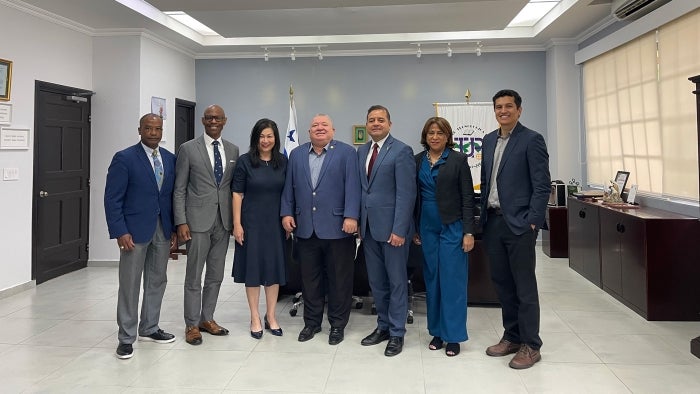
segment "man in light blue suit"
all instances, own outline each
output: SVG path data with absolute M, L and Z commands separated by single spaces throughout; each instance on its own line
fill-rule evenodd
M 501 304 L 504 333 L 499 343 L 487 348 L 486 352 L 489 356 L 498 357 L 516 353 L 509 364 L 512 369 L 527 369 L 541 360 L 540 349 L 542 341 L 539 335 L 540 313 L 535 267 L 535 244 L 539 229 L 545 224 L 545 212 L 550 192 L 550 174 L 547 148 L 543 136 L 518 122 L 522 111 L 522 97 L 513 90 L 501 90 L 493 96 L 494 112 L 500 128 L 486 135 L 483 140 L 481 176 L 481 220 L 483 227 L 483 236 L 490 263 L 491 276 Z
M 402 352 L 408 308 L 408 292 L 407 263 L 409 251 L 409 243 L 413 235 L 413 213 L 416 196 L 416 166 L 412 148 L 390 135 L 391 121 L 388 109 L 379 105 L 374 105 L 368 109 L 366 128 L 372 140 L 359 148 L 358 154 L 362 192 L 360 234 L 362 239 L 369 280 L 377 311 L 377 328 L 360 342 L 365 346 L 375 345 L 389 339 L 384 356 L 394 356 Z
M 321 331 L 324 307 L 325 289 L 328 295 L 328 320 L 330 324 L 329 344 L 336 345 L 344 340 L 344 329 L 348 322 L 352 299 L 355 245 L 354 235 L 357 231 L 357 224 L 360 208 L 360 185 L 357 155 L 354 148 L 333 138 L 335 131 L 331 118 L 323 113 L 313 117 L 309 131 L 310 142 L 295 148 L 290 154 L 281 202 L 282 225 L 288 233 L 294 232 L 298 242 L 298 252 L 304 302 L 304 327 L 297 338 L 301 342 L 308 341 Z
M 167 281 L 166 272 L 170 249 L 175 246 L 176 236 L 173 221 L 172 200 L 175 175 L 175 155 L 158 145 L 162 137 L 162 119 L 153 113 L 142 116 L 138 130 L 141 138 L 140 143 L 116 153 L 109 167 L 105 187 L 104 206 L 110 238 L 116 238 L 120 250 L 117 316 L 119 344 L 115 355 L 122 360 L 133 356 L 133 346 L 138 332 L 139 340 L 167 343 L 174 341 L 175 337 L 159 328 L 160 309 Z M 142 301 L 140 323 L 138 316 L 138 304 L 142 275 L 144 292 Z

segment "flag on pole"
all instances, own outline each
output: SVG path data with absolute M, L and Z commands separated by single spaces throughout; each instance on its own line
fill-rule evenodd
M 298 134 L 296 131 L 296 111 L 294 101 L 293 90 L 291 84 L 289 89 L 290 99 L 290 103 L 289 118 L 287 130 L 285 138 L 284 154 L 288 157 L 293 149 L 299 146 L 298 139 Z

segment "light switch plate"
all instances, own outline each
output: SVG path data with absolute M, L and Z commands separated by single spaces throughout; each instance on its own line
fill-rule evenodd
M 3 171 L 3 180 L 5 181 L 18 180 L 19 178 L 19 168 L 4 168 Z

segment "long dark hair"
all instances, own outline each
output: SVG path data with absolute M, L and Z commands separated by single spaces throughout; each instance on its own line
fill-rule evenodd
M 259 167 L 262 163 L 258 147 L 262 131 L 267 128 L 271 128 L 273 132 L 275 140 L 274 146 L 272 150 L 271 164 L 275 169 L 279 167 L 281 160 L 282 162 L 283 155 L 279 152 L 281 144 L 278 128 L 275 122 L 266 118 L 264 118 L 257 121 L 253 127 L 251 133 L 249 151 L 252 167 Z

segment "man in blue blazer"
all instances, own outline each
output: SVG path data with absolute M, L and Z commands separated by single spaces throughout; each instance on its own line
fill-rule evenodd
M 540 350 L 542 341 L 539 335 L 540 312 L 535 267 L 535 244 L 538 232 L 545 222 L 545 212 L 550 192 L 550 178 L 547 149 L 543 136 L 519 123 L 522 99 L 518 93 L 512 90 L 501 90 L 494 95 L 493 100 L 495 114 L 500 128 L 486 135 L 483 141 L 481 176 L 481 218 L 486 249 L 490 262 L 491 276 L 501 303 L 504 334 L 498 344 L 488 347 L 486 353 L 490 356 L 502 356 L 517 353 L 509 363 L 510 368 L 520 369 L 529 368 L 541 359 Z
M 297 241 L 304 305 L 304 327 L 297 338 L 301 342 L 309 340 L 321 330 L 326 289 L 328 294 L 328 320 L 330 324 L 329 344 L 336 345 L 344 340 L 344 329 L 348 322 L 352 299 L 355 245 L 354 235 L 357 231 L 360 206 L 360 185 L 357 155 L 354 148 L 333 138 L 335 130 L 331 118 L 323 113 L 313 117 L 309 131 L 310 142 L 297 147 L 290 153 L 281 204 L 282 225 L 288 233 L 294 232 Z
M 105 187 L 104 206 L 110 238 L 116 238 L 120 253 L 117 316 L 119 345 L 115 353 L 119 359 L 127 359 L 133 356 L 133 345 L 137 335 L 137 323 L 139 339 L 161 343 L 173 342 L 175 337 L 159 328 L 160 309 L 167 281 L 166 273 L 170 250 L 175 245 L 176 237 L 173 221 L 172 200 L 175 175 L 175 155 L 158 145 L 162 137 L 162 119 L 153 113 L 142 116 L 138 130 L 141 138 L 140 143 L 116 153 L 109 167 Z M 138 304 L 142 275 L 144 291 L 141 309 L 140 324 L 138 317 Z
M 378 104 L 369 108 L 367 115 L 366 128 L 372 140 L 358 148 L 362 192 L 360 233 L 362 240 L 369 281 L 377 312 L 377 328 L 360 342 L 364 346 L 375 345 L 385 340 L 389 340 L 384 355 L 394 356 L 402 352 L 408 308 L 408 291 L 407 264 L 410 242 L 414 233 L 413 220 L 413 213 L 416 196 L 416 168 L 412 148 L 390 135 L 391 121 L 388 109 Z

